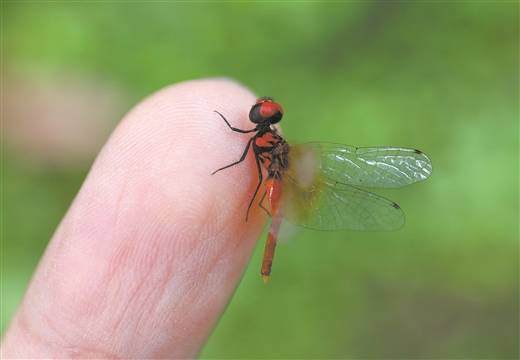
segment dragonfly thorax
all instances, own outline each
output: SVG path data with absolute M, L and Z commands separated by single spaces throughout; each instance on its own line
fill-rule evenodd
M 268 177 L 270 178 L 281 179 L 284 172 L 288 169 L 289 163 L 288 165 L 289 145 L 280 137 L 280 141 L 275 144 L 271 152 L 271 161 L 268 167 Z

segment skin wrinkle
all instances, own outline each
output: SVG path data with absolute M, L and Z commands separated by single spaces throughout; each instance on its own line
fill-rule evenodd
M 73 344 L 69 341 L 66 338 L 56 327 L 53 320 L 49 316 L 44 316 L 46 326 L 53 330 L 53 334 L 58 338 L 51 341 L 33 330 L 29 323 L 25 312 L 21 311 L 20 316 L 15 319 L 19 322 L 20 326 L 24 331 L 25 336 L 33 340 L 38 340 L 41 344 L 45 344 L 50 347 L 53 354 L 62 354 L 60 355 L 52 355 L 56 358 L 117 358 L 114 354 L 96 349 L 94 346 L 90 347 L 85 346 L 79 347 Z M 65 355 L 60 353 L 65 350 Z
M 186 298 L 192 298 L 198 295 L 197 289 L 202 286 L 201 282 L 199 280 L 197 283 L 193 284 L 187 288 L 184 288 Z M 183 311 L 185 318 L 190 318 L 191 316 L 189 309 L 198 305 L 195 303 L 186 301 L 181 303 L 177 304 L 177 308 L 186 309 Z M 173 320 L 173 324 L 177 325 L 176 317 L 172 317 L 169 319 L 165 319 L 164 324 L 156 323 L 155 327 L 168 328 L 168 322 Z M 190 332 L 186 332 L 186 327 L 182 330 L 183 336 L 180 337 L 174 334 L 172 335 L 178 337 L 178 341 L 184 341 L 189 340 L 190 336 Z M 141 317 L 141 321 L 145 317 Z M 174 326 L 174 328 L 178 328 L 178 326 Z M 201 312 L 201 309 L 196 310 Z M 177 311 L 175 308 L 173 311 Z M 164 325 L 166 326 L 160 326 Z
M 31 338 L 39 341 L 44 344 L 45 340 L 42 336 L 40 336 L 38 332 L 34 331 L 28 319 L 26 311 L 22 308 L 15 320 L 17 324 L 20 328 L 22 330 L 22 334 L 27 338 Z M 51 344 L 47 341 L 48 344 L 53 346 L 56 344 Z
M 150 318 L 153 319 L 155 314 L 155 308 L 150 306 L 146 307 L 145 305 L 151 303 L 154 298 L 158 300 L 164 297 L 166 293 L 165 288 L 166 290 L 167 285 L 171 278 L 169 277 L 164 277 L 164 279 L 160 279 L 156 280 L 157 287 L 150 291 L 142 298 L 141 303 L 143 304 L 135 319 L 135 324 L 134 333 L 139 334 L 142 340 L 143 344 L 151 343 L 155 345 L 154 343 L 156 336 L 150 336 L 150 331 L 144 330 L 147 326 Z M 154 321 L 153 324 L 149 324 L 151 328 L 160 326 L 160 322 Z M 157 301 L 152 302 L 157 304 Z
M 192 282 L 190 278 L 195 276 L 192 274 L 184 274 L 183 276 L 187 277 L 185 283 L 190 284 L 192 284 Z M 222 230 L 214 236 L 206 239 L 205 239 L 204 243 L 205 242 L 211 243 L 215 237 L 216 238 L 217 238 Z M 202 257 L 199 253 L 195 253 L 195 254 L 190 253 L 186 255 L 189 257 L 191 256 L 196 258 L 200 258 Z M 206 269 L 204 269 L 203 273 L 204 273 Z M 196 250 L 194 249 L 193 249 L 194 251 Z
M 113 260 L 109 262 L 109 266 L 107 271 L 106 280 L 108 284 L 115 282 L 114 277 L 116 274 L 116 267 L 121 263 L 122 263 L 126 257 L 127 259 L 131 249 L 127 246 L 118 246 L 112 259 Z M 128 181 L 124 181 L 123 185 L 119 194 L 117 197 L 115 210 L 114 217 L 113 238 L 119 238 L 118 233 L 121 217 L 122 219 L 121 213 L 123 208 L 122 203 L 124 200 L 124 194 L 126 189 L 128 185 Z M 98 312 L 96 309 L 91 309 L 94 314 Z M 129 237 L 132 235 L 131 233 Z M 122 320 L 122 316 L 120 319 Z
M 56 338 L 53 344 L 54 348 L 59 349 L 60 347 L 64 347 L 65 348 L 70 347 L 72 343 L 69 339 L 66 334 L 62 334 L 59 330 L 55 324 L 55 321 L 50 316 L 46 314 L 42 314 L 42 318 L 44 322 L 45 326 L 47 326 L 52 331 Z
M 194 316 L 194 313 L 201 311 L 203 312 L 211 312 L 211 303 L 203 296 L 202 296 L 200 288 L 204 287 L 206 282 L 207 283 L 211 281 L 209 279 L 205 279 L 205 281 L 199 279 L 199 286 L 191 286 L 187 291 L 187 296 L 196 299 L 200 300 L 192 303 L 185 307 L 186 311 L 186 316 L 195 320 L 196 321 L 189 323 L 189 328 L 185 327 L 182 332 L 183 336 L 178 339 L 183 342 L 189 341 L 193 341 L 191 339 L 196 337 L 196 333 L 198 328 L 199 328 L 210 320 L 205 317 Z M 203 334 L 204 340 L 209 336 L 209 333 Z M 215 324 L 216 319 L 210 321 Z M 218 258 L 215 262 L 215 265 L 218 261 Z M 204 308 L 210 309 L 205 311 Z M 211 276 L 208 274 L 208 278 Z M 158 354 L 162 354 L 159 351 Z
M 198 235 L 195 235 L 196 238 Z
M 115 325 L 116 331 L 122 331 L 117 329 L 118 324 L 124 319 L 125 314 L 128 310 L 129 306 L 135 305 L 135 308 L 131 311 L 136 314 L 141 314 L 136 318 L 138 324 L 139 318 L 142 317 L 144 310 L 140 310 L 146 308 L 146 300 L 155 295 L 151 291 L 143 300 L 141 294 L 140 296 L 142 286 L 148 281 L 147 277 L 151 274 L 152 269 L 156 268 L 162 264 L 160 263 L 168 263 L 169 256 L 166 261 L 161 261 L 159 254 L 160 245 L 156 244 L 160 241 L 153 241 L 149 246 L 148 252 L 145 252 L 142 258 L 139 258 L 138 262 L 143 269 L 149 269 L 148 273 L 140 272 L 138 275 L 142 278 L 138 281 L 140 286 L 133 290 L 129 298 L 129 303 L 119 316 L 121 320 Z M 144 239 L 160 239 L 164 237 L 159 234 L 152 235 L 148 234 L 140 236 Z M 160 282 L 156 285 L 152 286 L 152 289 L 156 289 L 162 287 Z M 160 230 L 162 228 L 160 227 L 151 226 L 152 230 L 156 228 Z M 165 283 L 170 279 L 167 277 L 162 281 Z M 150 301 L 150 303 L 155 303 L 155 301 Z M 160 271 L 157 273 L 161 274 L 163 272 Z M 172 273 L 170 272 L 166 272 L 165 274 Z M 164 252 L 167 254 L 170 252 Z
M 64 323 L 70 326 L 74 323 L 74 319 L 70 319 L 66 317 L 67 308 L 70 308 L 73 304 L 64 303 L 65 306 L 60 307 L 61 311 L 53 316 L 48 315 L 48 312 L 42 312 L 38 318 L 37 327 L 40 331 L 44 330 L 40 337 L 46 340 L 47 344 L 51 344 L 54 343 L 56 348 L 63 347 L 72 346 L 72 345 L 74 336 L 67 332 L 61 331 Z M 29 309 L 28 305 L 24 303 L 23 309 Z M 82 331 L 77 331 L 76 333 L 81 337 Z M 82 323 L 78 323 L 74 325 L 79 328 Z M 34 315 L 31 316 L 31 320 L 34 324 Z
M 114 332 L 123 332 L 124 329 L 119 329 L 129 310 L 133 306 L 139 307 L 139 302 L 140 294 L 143 290 L 147 290 L 143 286 L 147 284 L 147 279 L 152 271 L 152 268 L 148 267 L 143 267 L 146 272 L 138 275 L 141 275 L 132 281 L 131 288 L 126 290 L 127 294 L 124 295 L 124 301 L 127 303 L 118 311 L 118 315 L 115 318 L 115 322 L 111 324 L 110 329 Z M 152 250 L 150 246 L 148 251 Z M 142 313 L 138 311 L 137 314 Z
M 196 293 L 197 289 L 203 288 L 201 287 L 203 286 L 197 287 L 198 286 L 193 286 L 192 288 L 186 289 L 190 295 L 189 297 L 194 297 L 192 298 L 204 300 L 206 298 L 204 297 L 198 296 L 198 293 Z M 209 263 L 207 264 L 213 267 L 219 263 L 222 262 L 222 256 L 217 256 L 219 257 L 215 257 L 215 263 Z M 212 272 L 214 271 L 204 270 L 203 274 L 205 274 L 207 279 L 208 278 L 212 276 L 210 275 L 216 273 L 219 271 Z M 197 307 L 191 306 L 187 308 L 188 312 L 191 308 L 196 309 L 197 309 Z M 187 338 L 182 341 L 186 341 L 190 339 L 189 338 Z M 197 310 L 192 310 L 195 311 L 199 311 Z M 224 247 L 224 251 L 226 250 Z M 211 280 L 207 280 L 205 281 L 209 281 Z M 204 321 L 206 320 L 202 320 L 200 321 Z M 215 293 L 218 294 L 218 292 Z

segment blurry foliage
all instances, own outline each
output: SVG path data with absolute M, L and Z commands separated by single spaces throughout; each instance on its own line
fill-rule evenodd
M 284 132 L 291 141 L 323 140 L 358 145 L 392 145 L 421 148 L 434 160 L 434 175 L 429 181 L 400 191 L 386 192 L 407 211 L 407 226 L 401 231 L 382 234 L 301 232 L 278 251 L 272 283 L 264 287 L 258 276 L 261 246 L 257 250 L 239 289 L 201 356 L 206 358 L 283 357 L 322 358 L 371 357 L 424 358 L 455 357 L 516 358 L 519 346 L 518 189 L 519 7 L 517 2 L 404 2 L 281 3 L 67 3 L 52 2 L 3 4 L 5 70 L 46 76 L 49 82 L 64 69 L 100 76 L 125 87 L 133 102 L 170 83 L 209 76 L 226 76 L 240 80 L 261 95 L 272 95 L 285 106 Z M 5 195 L 3 272 L 2 329 L 5 329 L 44 248 L 87 172 L 87 163 L 71 169 L 34 166 L 19 152 L 8 150 L 4 160 Z

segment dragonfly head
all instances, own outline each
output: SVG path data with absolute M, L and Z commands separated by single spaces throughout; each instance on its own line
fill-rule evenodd
M 278 123 L 282 118 L 283 114 L 283 110 L 280 104 L 276 103 L 272 98 L 268 97 L 262 97 L 257 100 L 256 105 L 253 105 L 249 113 L 249 117 L 252 122 L 258 124 L 266 124 L 270 125 Z

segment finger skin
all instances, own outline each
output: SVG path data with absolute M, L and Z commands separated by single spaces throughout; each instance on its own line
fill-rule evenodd
M 211 176 L 214 170 L 238 159 L 250 135 L 233 133 L 213 110 L 221 112 L 234 127 L 251 129 L 247 114 L 256 97 L 249 90 L 229 80 L 211 79 L 186 82 L 163 89 L 136 106 L 121 122 L 97 158 L 83 185 L 45 252 L 22 303 L 3 341 L 2 354 L 3 358 L 118 358 L 191 358 L 196 356 L 232 295 L 249 260 L 264 219 L 255 205 L 247 223 L 245 219 L 246 209 L 257 180 L 255 164 L 251 153 L 242 164 Z

